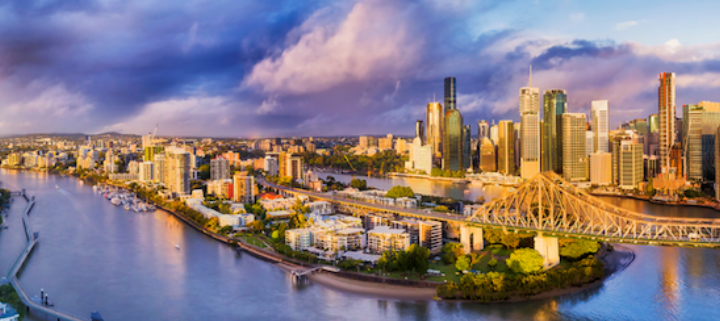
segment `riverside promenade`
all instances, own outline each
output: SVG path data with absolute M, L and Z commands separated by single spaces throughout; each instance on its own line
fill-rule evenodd
M 18 274 L 37 243 L 37 238 L 32 229 L 29 219 L 29 214 L 35 204 L 35 197 L 29 198 L 23 191 L 21 194 L 28 203 L 22 214 L 22 220 L 24 225 L 27 242 L 26 246 L 21 254 L 11 269 L 8 276 L 12 285 L 20 297 L 23 303 L 30 309 L 40 312 L 53 319 L 67 321 L 86 321 L 90 318 L 83 318 L 75 316 L 69 313 L 60 311 L 56 309 L 43 305 L 32 300 L 19 281 Z

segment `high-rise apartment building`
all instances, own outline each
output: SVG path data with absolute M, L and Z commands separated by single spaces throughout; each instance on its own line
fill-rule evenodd
M 562 115 L 567 112 L 567 96 L 565 91 L 560 89 L 545 90 L 544 97 L 544 108 L 543 113 L 544 120 L 543 137 L 544 159 L 541 161 L 542 171 L 554 171 L 561 174 L 563 170 L 563 147 L 562 122 Z
M 569 181 L 584 181 L 588 180 L 588 159 L 586 151 L 586 116 L 582 113 L 564 113 L 562 116 L 562 132 L 563 152 L 562 165 L 563 163 L 563 177 Z
M 515 175 L 516 168 L 515 167 L 515 142 L 514 123 L 509 120 L 501 120 L 498 125 L 499 127 L 498 131 L 499 135 L 498 150 L 498 172 L 508 175 Z
M 277 176 L 279 171 L 277 158 L 267 155 L 264 159 L 264 170 L 268 176 Z
M 444 127 L 443 150 L 442 156 L 443 158 L 443 170 L 456 171 L 465 169 L 463 162 L 464 160 L 463 119 L 458 109 L 448 109 L 444 116 L 445 122 Z
M 190 193 L 190 154 L 184 149 L 177 147 L 169 147 L 165 153 L 165 170 L 166 188 L 174 194 L 182 195 Z
M 594 134 L 593 152 L 610 152 L 609 145 L 609 135 L 608 137 L 609 128 L 608 100 L 591 101 L 592 124 L 593 136 Z
M 715 133 L 720 125 L 720 102 L 701 101 L 698 105 L 703 108 L 703 115 L 702 120 L 703 124 L 702 129 L 702 157 L 703 181 L 715 181 L 716 170 L 715 163 Z
M 221 180 L 230 178 L 230 166 L 228 160 L 221 156 L 217 156 L 217 158 L 211 159 L 210 163 L 211 167 L 211 180 Z
M 442 104 L 435 102 L 427 104 L 426 112 L 427 120 L 426 143 L 431 146 L 433 153 L 433 157 L 437 159 L 441 159 L 443 150 L 442 143 L 444 133 L 443 129 L 444 125 L 444 114 Z
M 520 163 L 521 175 L 522 179 L 531 179 L 540 172 L 540 158 L 541 154 L 540 147 L 540 115 L 539 106 L 540 102 L 539 93 L 539 88 L 532 87 L 531 79 L 531 73 L 530 76 L 528 86 L 520 88 L 519 101 L 519 105 L 521 121 L 521 133 L 520 137 L 521 147 L 519 150 L 521 159 Z
M 155 182 L 164 184 L 166 183 L 165 166 L 165 154 L 164 153 L 155 155 L 154 160 L 154 169 L 153 178 Z
M 139 167 L 138 180 L 141 182 L 149 182 L 153 181 L 153 167 L 154 163 L 149 161 L 139 163 Z
M 671 163 L 670 154 L 675 142 L 676 135 L 675 130 L 676 104 L 675 85 L 675 73 L 663 73 L 659 75 L 658 101 L 659 113 L 659 127 L 660 137 L 659 148 L 661 173 L 665 174 L 673 172 L 677 172 L 677 168 L 672 168 Z
M 255 201 L 256 188 L 253 176 L 248 174 L 249 173 L 244 171 L 242 172 L 235 172 L 233 179 L 233 201 L 238 202 L 253 204 Z
M 456 81 L 455 77 L 448 77 L 444 79 L 444 92 L 445 112 L 450 110 L 457 109 L 456 100 Z
M 497 170 L 496 159 L 496 151 L 495 146 L 489 138 L 486 137 L 481 140 L 480 147 L 480 167 L 481 171 L 486 172 L 494 172 Z
M 491 126 L 490 127 L 490 139 L 492 140 L 493 144 L 498 144 L 499 140 L 499 134 L 498 125 L 495 124 L 493 119 L 493 122 Z
M 489 127 L 489 125 L 487 121 L 483 120 L 479 121 L 478 122 L 478 141 L 481 142 L 483 138 L 490 138 Z

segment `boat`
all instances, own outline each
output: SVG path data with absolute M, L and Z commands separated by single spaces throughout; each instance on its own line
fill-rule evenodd
M 93 186 L 93 191 L 96 192 L 97 192 L 98 188 L 98 186 L 96 185 Z
M 179 250 L 180 248 L 181 247 L 177 244 L 175 244 L 175 248 Z
M 111 201 L 112 204 L 118 206 L 121 204 L 121 200 L 116 196 L 112 198 Z
M 124 205 L 124 209 L 126 210 L 130 210 L 130 206 L 129 203 L 127 203 Z
M 154 205 L 151 204 L 147 206 L 147 208 L 149 211 L 153 211 L 157 209 L 156 208 Z

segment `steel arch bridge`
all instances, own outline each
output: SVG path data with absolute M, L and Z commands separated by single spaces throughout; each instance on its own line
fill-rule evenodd
M 466 220 L 466 225 L 487 228 L 497 228 L 533 232 L 551 236 L 597 239 L 612 242 L 678 246 L 682 245 L 720 247 L 720 219 L 663 217 L 637 213 L 606 203 L 575 187 L 553 172 L 542 172 L 519 187 L 514 193 L 487 203 Z

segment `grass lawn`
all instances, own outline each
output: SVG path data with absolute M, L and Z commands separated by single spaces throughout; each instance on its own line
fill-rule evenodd
M 495 255 L 509 257 L 509 255 L 514 251 L 505 248 L 505 247 L 499 244 L 494 244 L 486 247 L 485 250 Z
M 248 234 L 242 234 L 240 237 L 247 241 L 248 243 L 262 248 L 266 248 L 267 246 L 254 235 Z

